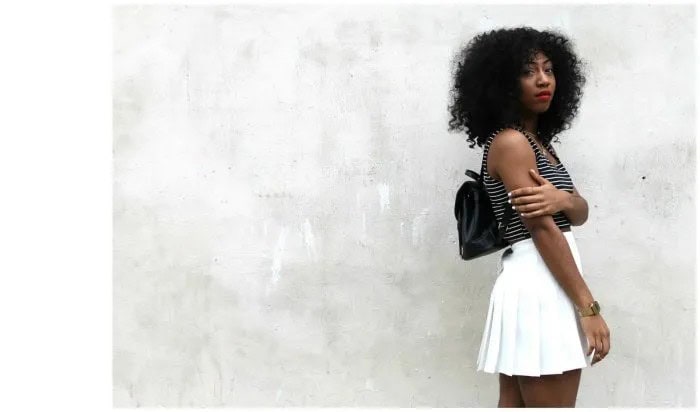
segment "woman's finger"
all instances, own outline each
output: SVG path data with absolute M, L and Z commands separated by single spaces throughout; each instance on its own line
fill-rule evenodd
M 536 212 L 527 213 L 525 214 L 521 214 L 521 217 L 527 219 L 529 219 L 543 215 L 545 214 L 540 211 L 536 211 Z
M 531 174 L 537 182 L 541 185 L 546 185 L 550 183 L 548 180 L 535 171 L 534 172 L 531 168 L 530 170 Z
M 542 197 L 539 193 L 535 193 L 535 194 L 517 197 L 518 198 L 511 198 L 510 203 L 513 205 L 520 205 L 532 203 L 536 202 L 540 202 L 542 201 Z
M 587 342 L 587 350 L 586 355 L 589 356 L 590 356 L 593 350 L 594 348 L 595 350 L 595 340 L 592 335 L 590 336 L 586 336 Z
M 514 210 L 515 210 L 520 213 L 524 213 L 536 211 L 541 209 L 545 207 L 544 203 L 529 203 L 531 204 L 526 204 L 514 206 Z
M 542 190 L 540 186 L 535 187 L 528 187 L 514 190 L 509 197 L 509 200 L 526 198 L 526 197 L 538 195 Z
M 545 179 L 536 171 L 532 169 L 529 170 L 529 171 L 531 175 L 538 183 L 542 184 L 546 182 L 546 179 Z
M 508 194 L 509 199 L 513 199 L 519 197 L 528 196 L 532 195 L 537 194 L 541 191 L 540 186 L 527 186 L 529 187 L 518 188 L 520 189 L 515 189 Z
M 530 212 L 525 213 L 521 213 L 522 218 L 530 218 L 548 214 L 550 214 L 547 209 L 547 208 L 542 207 L 544 208 L 538 208 L 537 210 Z
M 592 352 L 593 356 L 591 364 L 594 365 L 599 362 L 602 358 L 601 357 L 601 350 L 599 344 L 600 343 L 598 338 L 595 334 L 590 338 L 592 338 L 590 346 L 594 347 L 593 348 Z
M 602 336 L 599 335 L 595 337 L 596 341 L 596 346 L 595 344 L 596 349 L 596 353 L 599 357 L 601 359 L 605 356 L 606 352 L 605 353 L 604 348 Z
M 603 344 L 603 348 L 602 355 L 603 359 L 609 353 L 610 349 L 610 341 L 608 337 L 607 336 L 603 336 L 602 338 Z

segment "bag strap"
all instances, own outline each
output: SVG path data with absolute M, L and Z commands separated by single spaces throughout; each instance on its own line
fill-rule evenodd
M 513 212 L 512 206 L 510 207 L 505 207 L 505 209 L 502 221 L 498 225 L 500 238 L 504 237 L 511 217 Z M 482 159 L 482 163 L 479 174 L 469 169 L 466 170 L 465 174 L 473 179 L 478 182 L 484 191 L 486 191 L 485 186 L 483 182 L 484 174 L 484 170 L 486 163 L 485 159 Z M 486 156 L 486 152 L 485 150 L 484 156 Z

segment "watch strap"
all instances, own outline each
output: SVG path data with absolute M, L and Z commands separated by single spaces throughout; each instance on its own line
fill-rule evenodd
M 584 317 L 596 315 L 600 313 L 600 307 L 598 302 L 597 301 L 593 301 L 589 306 L 583 309 L 579 309 L 579 316 Z

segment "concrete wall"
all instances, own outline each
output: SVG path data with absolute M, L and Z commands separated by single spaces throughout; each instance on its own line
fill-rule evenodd
M 114 9 L 114 406 L 411 406 L 456 407 L 495 406 L 498 396 L 497 377 L 474 370 L 496 265 L 496 255 L 467 264 L 458 258 L 452 200 L 467 167 L 477 167 L 481 151 L 469 149 L 462 136 L 447 132 L 450 61 L 462 43 L 481 30 L 526 23 L 536 28 L 560 28 L 574 40 L 578 53 L 591 64 L 580 115 L 556 147 L 591 209 L 588 223 L 573 229 L 582 253 L 585 279 L 601 304 L 612 335 L 612 350 L 605 362 L 584 371 L 577 406 L 694 406 L 694 337 L 695 191 L 694 10 L 692 6 L 605 5 L 413 6 L 238 6 L 119 6 Z

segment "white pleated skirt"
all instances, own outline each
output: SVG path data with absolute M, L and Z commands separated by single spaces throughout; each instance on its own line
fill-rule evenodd
M 591 358 L 586 356 L 587 340 L 581 328 L 575 306 L 546 265 L 531 238 L 512 244 L 512 253 L 502 255 L 500 262 L 501 268 L 492 290 L 486 321 L 478 357 L 477 370 L 489 373 L 502 373 L 507 375 L 536 376 L 562 373 L 569 370 L 590 366 Z M 579 271 L 583 273 L 578 249 L 572 231 L 562 232 L 568 243 Z

